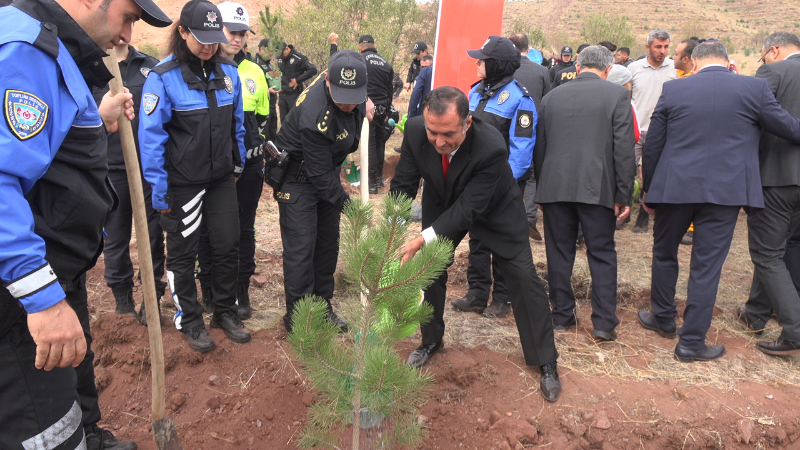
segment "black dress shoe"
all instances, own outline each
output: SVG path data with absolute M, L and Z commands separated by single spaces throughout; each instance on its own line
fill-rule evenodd
M 219 317 L 215 316 L 210 320 L 210 328 L 221 328 L 226 336 L 231 340 L 238 343 L 245 343 L 251 340 L 251 333 L 244 325 L 237 315 L 236 313 L 226 312 Z
M 702 348 L 698 350 L 689 349 L 679 344 L 675 347 L 675 357 L 681 362 L 709 361 L 721 357 L 725 352 L 725 347 L 722 345 L 706 345 Z
M 644 328 L 655 331 L 661 336 L 666 338 L 673 339 L 677 336 L 676 326 L 673 320 L 671 323 L 665 323 L 658 321 L 654 314 L 648 311 L 640 310 L 638 313 L 638 318 L 639 322 Z
M 408 356 L 407 363 L 411 368 L 418 368 L 426 364 L 431 355 L 432 355 L 440 349 L 442 345 L 441 341 L 434 344 L 425 344 L 421 345 Z
M 482 314 L 486 308 L 488 302 L 479 300 L 473 295 L 468 293 L 462 298 L 458 298 L 451 301 L 452 306 L 457 310 L 467 312 L 475 312 L 479 314 Z
M 86 449 L 89 450 L 137 450 L 137 443 L 130 441 L 117 439 L 111 432 L 94 425 L 91 429 L 85 429 Z
M 536 226 L 529 223 L 529 238 L 535 241 L 542 241 L 543 239 L 540 233 L 537 229 Z
M 557 365 L 556 361 L 551 363 L 540 366 L 542 372 L 542 376 L 540 384 L 540 389 L 544 399 L 550 402 L 555 402 L 560 395 L 562 388 L 557 369 Z
M 326 317 L 339 328 L 339 333 L 346 333 L 348 330 L 348 324 L 343 320 L 337 316 L 333 310 L 328 310 Z
M 615 330 L 608 331 L 604 331 L 595 329 L 591 334 L 597 339 L 603 341 L 615 341 L 617 338 L 617 334 Z
M 773 342 L 760 342 L 757 344 L 757 348 L 764 353 L 775 356 L 779 356 L 800 355 L 800 343 L 787 341 L 780 338 Z
M 746 327 L 748 331 L 752 331 L 755 335 L 759 336 L 762 335 L 765 328 L 765 323 L 762 321 L 755 321 L 751 322 L 748 318 L 746 314 L 746 309 L 744 306 L 737 308 L 735 315 L 737 320 Z
M 568 330 L 576 326 L 580 323 L 577 317 L 573 316 L 571 320 L 570 320 L 565 324 L 558 324 L 554 323 L 553 328 L 555 330 Z

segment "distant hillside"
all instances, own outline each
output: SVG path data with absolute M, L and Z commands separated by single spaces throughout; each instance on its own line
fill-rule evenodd
M 504 17 L 504 33 L 513 33 L 520 23 L 528 24 L 530 29 L 537 28 L 541 30 L 547 43 L 546 50 L 557 51 L 565 44 L 574 45 L 583 42 L 580 32 L 583 21 L 590 14 L 604 13 L 625 17 L 639 43 L 631 49 L 635 56 L 643 54 L 647 33 L 654 28 L 663 28 L 673 33 L 675 42 L 694 35 L 702 38 L 713 37 L 723 40 L 732 49 L 732 55 L 742 73 L 753 74 L 757 68 L 758 52 L 765 36 L 770 32 L 779 30 L 800 33 L 800 1 L 732 0 L 664 0 L 654 3 L 637 0 L 519 0 L 506 2 Z M 139 22 L 135 27 L 133 44 L 152 43 L 162 52 L 166 46 L 167 29 L 158 29 Z M 281 1 L 277 0 L 260 1 L 252 0 L 240 1 L 252 13 L 251 22 L 257 23 L 257 11 L 267 5 L 274 9 L 279 5 L 290 13 L 296 0 Z M 185 0 L 156 0 L 169 17 L 177 18 Z M 250 41 L 251 47 L 255 45 L 261 37 L 255 36 Z

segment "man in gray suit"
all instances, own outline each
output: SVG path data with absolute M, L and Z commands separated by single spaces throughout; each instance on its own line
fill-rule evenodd
M 677 359 L 686 362 L 713 360 L 723 355 L 726 349 L 721 345 L 706 345 L 705 338 L 711 323 L 722 267 L 729 250 L 740 209 L 745 206 L 750 211 L 765 208 L 759 171 L 759 141 L 763 130 L 800 144 L 800 122 L 781 108 L 765 79 L 734 75 L 729 70 L 728 54 L 724 45 L 716 40 L 697 45 L 692 54 L 693 76 L 665 82 L 651 119 L 643 155 L 644 207 L 655 209 L 651 296 L 652 312 L 641 310 L 638 316 L 641 325 L 665 337 L 675 337 L 677 308 L 675 301 L 675 288 L 678 276 L 678 246 L 689 224 L 694 222 L 695 226 L 687 299 L 679 341 L 674 352 Z
M 571 283 L 579 224 L 583 227 L 592 281 L 592 320 L 595 338 L 608 341 L 616 339 L 616 328 L 617 260 L 614 239 L 616 219 L 623 220 L 629 215 L 636 169 L 635 161 L 633 119 L 629 90 L 605 80 L 614 64 L 613 54 L 603 46 L 589 46 L 580 53 L 577 60 L 578 74 L 575 80 L 553 90 L 543 98 L 537 128 L 537 140 L 534 152 L 534 171 L 538 183 L 535 201 L 543 206 L 545 226 L 545 239 L 554 329 L 565 329 L 576 325 L 575 298 Z
M 760 169 L 764 200 L 764 208 L 748 215 L 748 228 L 750 252 L 754 267 L 754 274 L 749 301 L 737 311 L 737 318 L 756 331 L 761 331 L 774 311 L 778 313 L 778 321 L 784 330 L 776 342 L 759 342 L 758 349 L 770 355 L 783 355 L 800 354 L 800 299 L 784 260 L 788 240 L 800 224 L 800 146 L 767 132 L 762 135 L 759 147 Z M 767 38 L 762 49 L 762 59 L 765 64 L 758 69 L 756 76 L 768 80 L 770 88 L 783 108 L 796 117 L 800 117 L 800 40 L 796 35 L 785 32 L 775 32 Z
M 540 107 L 542 98 L 552 89 L 549 79 L 549 72 L 547 68 L 528 59 L 527 54 L 529 47 L 529 40 L 527 35 L 523 33 L 518 33 L 508 38 L 521 54 L 520 65 L 514 75 L 515 80 L 526 88 L 536 107 Z M 530 178 L 526 183 L 524 193 L 524 199 L 530 238 L 540 242 L 543 238 L 537 229 L 537 213 L 538 207 L 534 200 L 536 189 L 536 180 L 532 172 Z

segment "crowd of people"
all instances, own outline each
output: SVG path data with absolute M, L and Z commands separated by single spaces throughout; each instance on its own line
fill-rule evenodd
M 422 180 L 422 231 L 399 249 L 402 262 L 439 236 L 458 243 L 469 234 L 468 292 L 450 302 L 455 310 L 495 318 L 513 312 L 526 365 L 541 369 L 540 392 L 547 401 L 557 401 L 561 392 L 554 332 L 578 326 L 571 277 L 578 243 L 584 241 L 592 279 L 592 336 L 599 341 L 617 340 L 617 259 L 614 231 L 622 229 L 638 206 L 633 232 L 646 232 L 654 215 L 651 308 L 637 313 L 640 326 L 677 341 L 673 354 L 681 362 L 716 360 L 726 352 L 722 345 L 706 345 L 721 272 L 741 207 L 746 211 L 754 274 L 749 300 L 734 313 L 737 320 L 758 335 L 774 316 L 783 330 L 778 340 L 758 342 L 757 349 L 775 356 L 800 354 L 800 65 L 800 38 L 787 32 L 772 33 L 761 47 L 761 65 L 755 77 L 736 75 L 725 46 L 716 39 L 687 39 L 675 45 L 666 29 L 649 32 L 644 57 L 632 61 L 630 49 L 607 41 L 562 48 L 558 59 L 544 59 L 523 34 L 489 37 L 481 48 L 465 52 L 476 61 L 476 82 L 469 91 L 432 86 L 433 58 L 425 41 L 415 42 L 404 85 L 372 35 L 361 35 L 356 50 L 339 50 L 337 33 L 330 33 L 330 62 L 323 73 L 292 44 L 260 39 L 255 56 L 247 52 L 247 39 L 254 34 L 247 9 L 237 2 L 187 1 L 175 23 L 151 0 L 1 0 L 0 60 L 9 61 L 0 77 L 6 87 L 0 176 L 6 220 L 0 226 L 0 366 L 0 423 L 18 424 L 0 433 L 0 447 L 134 450 L 137 446 L 97 426 L 101 418 L 93 366 L 85 274 L 104 253 L 105 279 L 116 302 L 116 313 L 133 316 L 146 325 L 143 302 L 137 309 L 130 251 L 132 204 L 118 128 L 120 114 L 131 120 L 140 158 L 157 296 L 170 295 L 177 310 L 172 321 L 193 351 L 208 352 L 217 347 L 204 321 L 236 343 L 250 342 L 250 280 L 255 272 L 255 217 L 266 181 L 279 208 L 286 309 L 282 324 L 291 333 L 295 303 L 310 294 L 328 302 L 327 318 L 344 332 L 349 328 L 332 307 L 342 208 L 350 198 L 340 179 L 341 163 L 358 148 L 365 118 L 369 124 L 369 192 L 376 195 L 384 185 L 385 146 L 399 115 L 392 101 L 403 88 L 411 95 L 400 155 L 388 192 L 417 197 Z M 442 273 L 424 293 L 435 314 L 421 329 L 421 345 L 408 356 L 409 367 L 422 368 L 444 345 L 447 272 Z M 140 19 L 156 27 L 170 26 L 167 57 L 160 62 L 130 46 L 134 22 Z M 680 244 L 692 245 L 688 292 L 682 327 L 677 329 L 675 295 Z M 109 92 L 110 73 L 101 61 L 107 50 L 115 52 L 126 91 L 113 96 Z M 545 241 L 549 293 L 534 269 L 530 240 Z M 34 71 L 9 62 L 22 57 Z M 536 226 L 541 210 L 544 233 Z

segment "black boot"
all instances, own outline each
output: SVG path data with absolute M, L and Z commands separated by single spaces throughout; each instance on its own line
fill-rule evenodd
M 213 313 L 214 309 L 213 295 L 211 287 L 202 282 L 201 283 L 201 292 L 202 298 L 201 302 L 204 307 L 205 312 L 209 314 Z
M 635 225 L 632 231 L 635 233 L 647 232 L 649 228 L 649 214 L 643 209 L 645 208 L 640 206 L 639 212 L 636 220 Z
M 133 300 L 132 285 L 120 285 L 111 288 L 116 302 L 115 314 L 128 315 L 136 318 L 135 306 Z
M 247 280 L 239 282 L 237 286 L 237 295 L 236 295 L 238 307 L 237 314 L 240 320 L 245 320 L 251 318 L 252 314 L 252 311 L 249 294 L 249 289 L 250 281 L 248 278 Z

